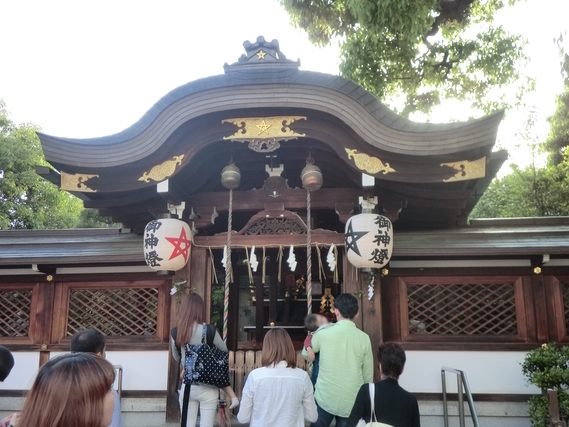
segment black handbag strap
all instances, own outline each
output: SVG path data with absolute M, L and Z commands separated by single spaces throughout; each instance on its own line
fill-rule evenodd
M 187 416 L 189 405 L 189 400 L 191 387 L 191 383 L 185 384 L 184 391 L 182 408 L 181 423 L 181 427 L 187 427 Z
M 214 338 L 215 338 L 216 330 L 215 326 L 211 324 L 204 324 L 204 329 L 206 332 L 206 343 L 211 346 L 213 346 Z

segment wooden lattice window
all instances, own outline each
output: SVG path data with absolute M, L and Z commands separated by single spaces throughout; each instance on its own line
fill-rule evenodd
M 516 301 L 516 291 L 514 283 L 471 283 L 467 282 L 459 283 L 407 283 L 408 317 L 408 335 L 473 336 L 518 336 L 518 325 Z
M 159 287 L 153 288 L 122 288 L 100 289 L 70 289 L 66 336 L 73 336 L 76 332 L 89 328 L 94 328 L 109 336 L 149 336 L 157 334 L 157 329 L 159 298 Z
M 30 329 L 30 318 L 32 298 L 32 289 L 25 290 L 0 290 L 0 337 L 5 338 L 9 338 L 28 337 Z

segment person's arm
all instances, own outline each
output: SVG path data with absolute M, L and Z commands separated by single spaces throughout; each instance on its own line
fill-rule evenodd
M 318 412 L 313 393 L 313 385 L 307 373 L 304 379 L 304 388 L 303 407 L 304 419 L 312 423 L 316 422 L 318 418 Z
M 243 389 L 242 394 L 239 410 L 237 417 L 238 421 L 243 424 L 250 422 L 252 411 L 254 395 L 254 383 L 253 376 L 250 374 L 247 379 L 245 385 Z
M 1 421 L 0 422 L 0 427 L 6 427 L 13 421 L 16 423 L 17 423 L 17 414 L 15 413 L 8 416 Z M 12 424 L 12 425 L 16 425 L 17 424 Z
M 312 338 L 313 336 L 310 332 L 305 339 L 304 344 L 304 348 L 306 349 L 307 357 L 306 357 L 309 362 L 314 362 L 315 358 L 315 354 L 312 348 Z
M 363 383 L 370 383 L 374 382 L 374 369 L 373 354 L 371 346 L 371 342 L 367 336 L 367 341 L 364 356 L 362 368 Z
M 326 330 L 322 330 L 318 332 L 320 333 L 315 333 L 312 337 L 311 341 L 312 347 L 312 349 L 314 353 L 318 353 L 320 350 L 321 341 L 324 334 Z
M 223 340 L 217 331 L 217 329 L 215 335 L 213 342 L 214 346 L 218 348 L 219 350 L 227 352 L 229 350 L 228 349 L 225 342 Z
M 174 339 L 171 338 L 171 350 L 172 356 L 175 360 L 179 362 L 181 357 L 181 354 L 180 354 L 175 342 Z
M 369 384 L 363 384 L 360 389 L 355 400 L 352 410 L 345 426 L 348 427 L 356 427 L 359 423 L 362 418 L 367 422 L 369 422 L 368 416 L 370 413 L 371 403 L 369 393 Z

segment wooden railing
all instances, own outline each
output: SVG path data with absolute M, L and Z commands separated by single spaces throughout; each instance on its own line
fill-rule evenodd
M 230 351 L 229 355 L 230 379 L 234 390 L 239 399 L 241 399 L 242 391 L 248 376 L 250 372 L 254 369 L 261 367 L 262 351 L 238 351 L 234 352 Z M 306 370 L 308 369 L 308 363 L 302 356 L 301 352 L 297 352 L 297 367 Z

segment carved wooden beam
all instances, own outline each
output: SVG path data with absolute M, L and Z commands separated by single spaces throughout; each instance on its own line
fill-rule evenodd
M 336 203 L 335 206 L 335 211 L 338 215 L 340 222 L 345 224 L 350 217 L 354 212 L 354 208 L 355 204 L 352 202 L 347 202 L 343 203 Z
M 407 206 L 406 200 L 386 200 L 382 202 L 383 211 L 384 215 L 392 222 L 396 222 L 399 218 L 399 214 L 403 208 Z
M 200 206 L 198 211 L 194 210 L 196 214 L 197 218 L 193 219 L 194 224 L 195 228 L 200 229 L 206 228 L 214 224 L 215 220 L 219 215 L 216 206 L 210 206 Z
M 266 191 L 262 190 L 238 191 L 234 191 L 233 196 L 233 207 L 234 211 L 253 211 L 258 210 L 260 206 L 267 206 L 276 203 L 281 203 L 285 209 L 292 210 L 299 210 L 306 209 L 306 191 L 303 189 L 288 189 L 283 191 L 281 196 L 277 199 L 270 197 Z M 337 201 L 356 203 L 363 190 L 344 188 L 337 188 L 335 189 L 322 189 L 311 193 L 311 199 L 312 209 L 325 209 L 334 210 Z M 192 196 L 187 200 L 186 206 L 194 208 L 205 205 L 215 205 L 220 212 L 228 209 L 228 192 L 208 192 L 206 193 L 199 193 Z
M 297 235 L 280 235 L 276 239 L 274 235 L 235 235 L 232 235 L 232 246 L 237 247 L 250 247 L 254 245 L 258 247 L 265 246 L 263 247 L 296 246 L 306 246 L 306 235 L 299 234 Z M 320 230 L 314 230 L 312 237 L 313 244 L 344 246 L 344 237 L 343 233 L 327 232 Z M 194 236 L 194 245 L 200 247 L 223 248 L 227 242 L 226 233 L 213 236 L 202 236 L 198 235 Z

